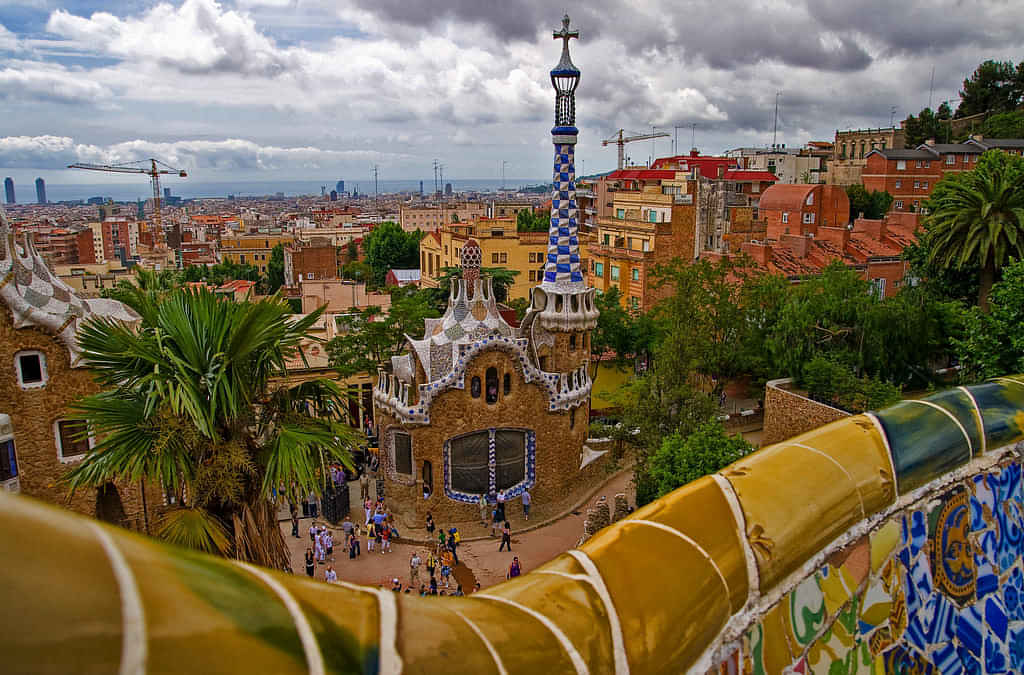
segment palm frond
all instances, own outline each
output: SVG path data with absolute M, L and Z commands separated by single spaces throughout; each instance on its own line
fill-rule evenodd
M 205 510 L 197 508 L 180 508 L 169 511 L 158 521 L 155 531 L 156 536 L 172 544 L 215 555 L 226 556 L 231 552 L 231 542 L 226 528 L 217 518 Z

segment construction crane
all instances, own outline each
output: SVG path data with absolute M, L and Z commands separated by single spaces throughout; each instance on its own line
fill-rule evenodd
M 155 228 L 157 232 L 162 232 L 161 201 L 160 175 L 174 174 L 180 177 L 187 177 L 186 171 L 174 168 L 156 159 L 151 158 L 143 160 L 114 165 L 104 165 L 84 163 L 70 164 L 68 168 L 91 170 L 118 173 L 130 173 L 145 174 L 150 176 L 153 190 L 154 206 L 154 216 Z
M 626 143 L 636 141 L 647 140 L 665 137 L 669 137 L 670 134 L 663 132 L 626 136 L 624 136 L 624 129 L 619 129 L 616 136 L 602 141 L 602 146 L 607 146 L 614 143 L 618 146 L 618 159 L 617 168 L 620 170 L 624 168 L 624 147 Z

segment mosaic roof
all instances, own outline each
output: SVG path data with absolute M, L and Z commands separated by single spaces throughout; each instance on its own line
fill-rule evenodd
M 117 300 L 80 298 L 72 288 L 51 272 L 43 258 L 34 247 L 30 234 L 25 233 L 19 246 L 2 207 L 0 207 L 0 299 L 11 311 L 15 328 L 38 327 L 60 338 L 69 350 L 72 367 L 80 367 L 81 351 L 76 337 L 80 322 L 92 317 L 103 317 L 131 323 L 139 322 L 140 316 Z

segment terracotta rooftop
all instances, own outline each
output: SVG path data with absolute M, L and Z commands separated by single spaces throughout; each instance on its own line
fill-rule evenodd
M 776 183 L 765 190 L 762 194 L 759 205 L 762 210 L 779 209 L 790 209 L 799 210 L 806 200 L 808 194 L 815 189 L 816 185 L 810 184 L 780 184 Z

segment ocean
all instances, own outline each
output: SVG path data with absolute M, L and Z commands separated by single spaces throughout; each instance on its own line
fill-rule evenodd
M 189 179 L 172 178 L 161 182 L 162 186 L 171 188 L 171 195 L 187 199 L 194 198 L 222 198 L 232 195 L 239 197 L 249 197 L 271 195 L 281 192 L 286 196 L 311 195 L 321 195 L 321 186 L 326 186 L 328 193 L 334 189 L 336 180 L 328 181 L 305 180 L 214 182 L 194 182 Z M 95 196 L 122 202 L 150 198 L 152 194 L 149 180 L 141 176 L 137 182 L 109 184 L 63 184 L 46 182 L 46 199 L 51 202 L 74 200 L 86 200 Z M 455 191 L 497 191 L 503 186 L 500 179 L 448 179 Z M 419 191 L 419 180 L 381 180 L 378 184 L 379 194 Z M 507 189 L 550 184 L 550 179 L 505 179 L 504 184 Z M 372 195 L 374 188 L 373 181 L 346 181 L 345 186 L 348 192 L 356 190 L 362 195 Z M 423 180 L 424 192 L 428 194 L 434 189 L 433 180 Z M 31 202 L 19 194 L 25 204 Z

